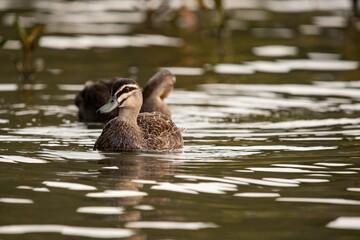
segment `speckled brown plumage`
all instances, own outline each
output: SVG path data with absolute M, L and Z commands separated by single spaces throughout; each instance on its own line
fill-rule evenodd
M 95 143 L 94 150 L 119 151 L 167 151 L 181 148 L 183 145 L 182 133 L 184 130 L 177 127 L 167 115 L 158 112 L 146 113 L 139 113 L 143 102 L 143 94 L 138 84 L 132 79 L 123 78 L 115 81 L 111 88 L 111 93 L 108 102 L 97 111 L 100 113 L 106 113 L 111 111 L 116 108 L 120 109 L 117 117 L 109 121 L 104 128 L 101 134 Z
M 185 129 L 178 128 L 168 116 L 157 112 L 152 113 L 139 113 L 137 120 L 137 125 L 135 126 L 125 122 L 119 121 L 119 119 L 115 118 L 109 121 L 104 128 L 100 136 L 97 140 L 94 146 L 94 150 L 119 151 L 167 151 L 182 148 L 183 144 L 182 133 Z
M 137 121 L 138 125 L 142 130 L 144 134 L 145 143 L 146 149 L 151 150 L 166 150 L 177 149 L 182 148 L 183 144 L 182 133 L 186 130 L 182 128 L 178 128 L 170 118 L 170 117 L 158 112 L 154 112 L 152 113 L 143 113 L 138 115 Z
M 94 146 L 94 150 L 117 151 L 138 151 L 142 149 L 144 144 L 143 134 L 138 126 L 133 126 L 122 121 L 117 118 L 112 118 L 106 125 L 103 130 L 101 134 L 96 141 Z

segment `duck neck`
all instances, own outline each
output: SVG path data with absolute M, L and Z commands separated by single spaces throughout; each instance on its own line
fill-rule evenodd
M 128 108 L 124 107 L 126 108 L 119 108 L 119 112 L 118 119 L 121 121 L 131 125 L 136 125 L 137 127 L 137 119 L 140 109 Z

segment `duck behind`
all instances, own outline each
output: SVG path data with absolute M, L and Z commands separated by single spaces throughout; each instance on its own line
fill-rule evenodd
M 95 112 L 106 103 L 110 96 L 110 89 L 114 82 L 122 78 L 115 78 L 104 80 L 99 80 L 98 82 L 88 81 L 86 83 L 83 90 L 76 94 L 75 103 L 79 110 L 78 115 L 79 121 L 88 122 L 106 122 L 115 117 L 118 116 L 118 110 L 117 108 L 110 112 L 99 115 Z M 171 92 L 175 83 L 175 77 L 169 70 L 161 70 L 150 79 L 145 86 L 143 92 L 143 104 L 140 112 L 152 112 L 157 111 L 169 116 L 171 116 L 170 110 L 166 103 L 163 101 Z
M 92 81 L 87 81 L 85 84 L 84 89 L 77 94 L 75 100 L 75 104 L 78 108 L 78 117 L 79 121 L 86 122 L 106 122 L 118 115 L 118 110 L 113 111 L 106 114 L 100 115 L 96 113 L 99 108 L 105 104 L 110 95 L 110 89 L 113 83 L 120 78 L 114 78 L 110 79 L 106 79 L 100 80 L 95 83 Z
M 143 90 L 143 104 L 141 108 L 140 112 L 159 112 L 164 114 L 168 116 L 172 116 L 170 110 L 166 103 L 163 101 L 172 91 L 174 87 L 176 80 L 175 76 L 168 70 L 161 70 L 150 79 L 145 86 Z

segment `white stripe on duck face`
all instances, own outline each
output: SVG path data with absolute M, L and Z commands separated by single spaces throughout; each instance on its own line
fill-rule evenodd
M 122 91 L 127 87 L 133 90 L 134 88 L 137 89 L 139 88 L 138 85 L 134 84 L 125 84 L 127 85 L 123 85 L 122 87 L 118 89 L 114 95 L 116 95 Z
M 127 99 L 132 93 L 133 90 L 136 90 L 140 88 L 137 85 L 133 84 L 129 84 L 121 87 L 115 94 L 116 97 L 118 102 L 121 103 Z M 130 89 L 127 91 L 124 89 L 126 88 Z

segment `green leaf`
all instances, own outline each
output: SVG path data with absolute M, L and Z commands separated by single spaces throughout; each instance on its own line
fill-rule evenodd
M 2 39 L 0 43 L 0 49 L 2 49 L 7 41 L 6 39 Z
M 18 16 L 16 16 L 15 20 L 14 25 L 19 35 L 19 37 L 24 47 L 26 45 L 27 33 L 25 29 L 21 26 L 20 21 Z

